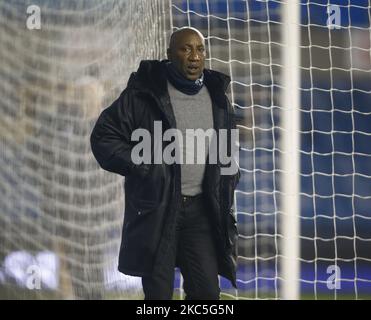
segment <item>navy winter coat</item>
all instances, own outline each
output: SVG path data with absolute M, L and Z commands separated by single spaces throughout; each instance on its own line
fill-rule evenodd
M 99 117 L 91 134 L 91 147 L 95 157 L 103 169 L 125 176 L 125 212 L 118 268 L 122 273 L 135 276 L 149 275 L 156 263 L 161 263 L 175 232 L 175 217 L 179 209 L 181 197 L 180 164 L 145 164 L 135 165 L 131 160 L 131 149 L 137 142 L 131 140 L 131 132 L 137 128 L 144 128 L 150 131 L 153 139 L 154 121 L 162 121 L 163 132 L 169 128 L 177 128 L 167 88 L 167 81 L 161 61 L 141 61 L 138 71 L 131 74 L 127 87 L 113 104 L 104 110 Z M 240 172 L 234 175 L 220 175 L 221 163 L 206 165 L 203 183 L 203 191 L 211 209 L 209 213 L 218 251 L 218 262 L 219 274 L 228 278 L 236 288 L 237 241 L 238 237 L 233 201 L 235 188 L 239 180 Z M 204 82 L 211 96 L 215 131 L 221 128 L 229 130 L 235 128 L 234 111 L 225 93 L 230 81 L 229 77 L 219 72 L 204 69 Z M 167 144 L 163 143 L 163 149 Z

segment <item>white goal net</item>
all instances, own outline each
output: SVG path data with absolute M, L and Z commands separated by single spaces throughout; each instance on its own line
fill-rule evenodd
M 102 109 L 112 103 L 124 88 L 131 72 L 135 71 L 141 59 L 158 59 L 164 56 L 166 35 L 165 7 L 162 1 L 117 1 L 113 0 L 33 1 L 0 1 L 0 109 L 2 115 L 0 121 L 0 229 L 0 280 L 2 296 L 20 298 L 60 298 L 64 299 L 87 298 L 137 298 L 141 296 L 141 288 L 137 278 L 125 277 L 117 271 L 117 262 L 124 211 L 123 178 L 101 170 L 91 152 L 89 139 L 92 127 Z M 40 29 L 32 29 L 35 11 L 29 10 L 38 5 L 40 12 Z M 42 273 L 41 283 L 36 282 L 37 271 Z
M 224 287 L 224 295 L 230 298 L 253 299 L 307 298 L 312 299 L 369 298 L 371 291 L 371 215 L 369 210 L 371 203 L 371 150 L 369 142 L 371 131 L 370 121 L 371 83 L 370 5 L 368 1 L 210 1 L 172 1 L 172 20 L 174 29 L 185 25 L 199 28 L 207 38 L 209 67 L 231 75 L 231 99 L 237 112 L 240 132 L 240 163 L 242 175 L 236 194 L 238 226 L 240 233 L 238 280 L 238 291 Z M 291 284 L 286 277 L 297 280 Z
M 236 291 L 221 277 L 222 298 L 245 299 L 278 299 L 290 297 L 308 299 L 371 298 L 371 151 L 370 136 L 371 96 L 370 5 L 368 0 L 312 0 L 292 1 L 264 0 L 66 0 L 4 0 L 0 4 L 0 298 L 137 299 L 142 297 L 140 278 L 125 277 L 116 270 L 124 209 L 123 178 L 101 170 L 92 155 L 89 142 L 90 133 L 99 113 L 115 99 L 125 87 L 129 74 L 137 69 L 140 59 L 164 59 L 170 31 L 183 26 L 197 27 L 205 36 L 208 53 L 206 67 L 231 75 L 230 98 L 235 108 L 240 132 L 240 155 L 241 179 L 236 192 L 237 217 L 240 236 Z M 181 283 L 177 272 L 176 287 Z M 36 276 L 40 273 L 42 277 L 39 284 Z

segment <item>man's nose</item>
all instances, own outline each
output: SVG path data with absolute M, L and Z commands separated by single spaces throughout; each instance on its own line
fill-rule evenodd
M 190 55 L 189 58 L 192 61 L 199 61 L 200 59 L 200 54 L 196 51 L 198 50 L 192 50 Z

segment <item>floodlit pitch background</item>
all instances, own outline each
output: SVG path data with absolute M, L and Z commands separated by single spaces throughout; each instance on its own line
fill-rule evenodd
M 282 180 L 282 110 L 287 107 L 282 104 L 284 56 L 283 34 L 291 31 L 281 18 L 286 1 L 196 0 L 183 1 L 177 0 L 108 0 L 18 1 L 2 0 L 0 7 L 0 297 L 4 299 L 138 299 L 142 298 L 140 279 L 121 275 L 116 269 L 124 213 L 123 178 L 100 170 L 90 151 L 89 138 L 92 127 L 102 109 L 110 104 L 125 87 L 130 73 L 136 70 L 141 59 L 164 59 L 170 31 L 186 25 L 196 27 L 205 35 L 208 52 L 207 67 L 229 74 L 232 79 L 229 95 L 236 110 L 240 132 L 240 164 L 242 176 L 236 192 L 237 215 L 239 232 L 238 290 L 234 290 L 224 279 L 220 279 L 223 299 L 282 298 Z M 300 186 L 299 235 L 300 293 L 301 299 L 367 299 L 371 297 L 371 98 L 370 5 L 367 0 L 300 0 L 300 25 L 290 26 L 299 30 L 300 39 L 299 126 Z M 32 11 L 27 11 L 33 4 L 40 8 L 40 29 L 33 29 Z M 175 298 L 182 297 L 180 275 L 176 272 Z M 335 275 L 337 289 L 330 288 Z

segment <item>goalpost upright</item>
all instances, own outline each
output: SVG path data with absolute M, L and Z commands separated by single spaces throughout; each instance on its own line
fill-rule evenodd
M 283 63 L 283 82 L 282 99 L 281 103 L 282 107 L 282 156 L 282 225 L 282 253 L 281 276 L 282 280 L 281 295 L 282 299 L 300 299 L 300 197 L 300 115 L 299 110 L 300 96 L 299 92 L 300 84 L 300 1 L 287 1 L 283 6 L 282 25 L 283 47 L 282 53 Z

